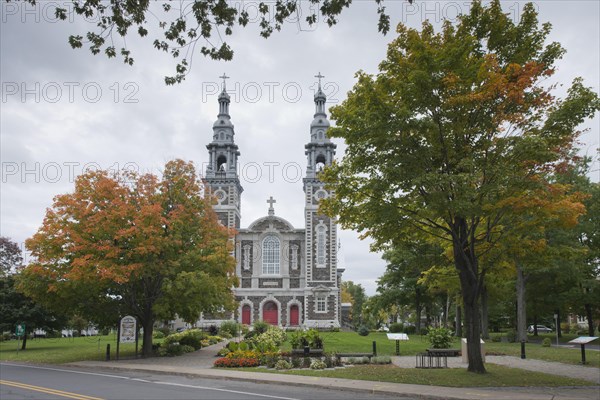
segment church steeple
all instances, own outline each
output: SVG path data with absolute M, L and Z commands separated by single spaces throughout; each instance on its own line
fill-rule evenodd
M 224 226 L 239 228 L 240 224 L 240 196 L 243 190 L 238 177 L 238 158 L 240 154 L 234 140 L 235 133 L 229 112 L 230 98 L 226 90 L 225 80 L 230 78 L 223 73 L 223 85 L 222 90 L 218 97 L 219 109 L 217 119 L 213 125 L 213 141 L 206 146 L 209 153 L 209 160 L 206 170 L 206 181 L 210 190 L 217 199 L 218 204 L 213 206 Z
M 321 87 L 321 79 L 325 77 L 320 73 L 314 77 L 318 78 L 318 89 L 314 96 L 315 108 L 315 113 L 310 128 L 311 139 L 309 143 L 305 145 L 308 164 L 306 179 L 315 179 L 317 174 L 324 166 L 332 163 L 335 152 L 336 145 L 330 141 L 326 134 L 327 130 L 330 126 L 325 110 L 326 96 Z

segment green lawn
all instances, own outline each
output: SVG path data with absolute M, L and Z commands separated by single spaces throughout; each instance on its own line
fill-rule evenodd
M 104 360 L 106 353 L 106 347 L 109 343 L 111 347 L 111 358 L 114 358 L 116 354 L 116 335 L 70 338 L 55 338 L 28 340 L 26 350 L 19 350 L 17 353 L 17 340 L 11 340 L 0 343 L 0 361 L 16 361 L 38 363 L 52 363 L 56 364 L 86 360 Z M 135 350 L 135 344 L 121 344 L 120 349 L 120 353 L 121 357 L 133 357 Z
M 368 353 L 372 351 L 372 342 L 376 341 L 378 355 L 395 355 L 395 341 L 388 340 L 385 333 L 377 332 L 372 332 L 367 336 L 361 336 L 354 332 L 322 332 L 321 336 L 324 340 L 324 347 L 326 352 L 353 352 Z M 430 346 L 426 336 L 412 335 L 409 341 L 400 341 L 400 355 L 415 355 L 419 352 L 422 352 Z M 283 351 L 288 351 L 292 348 L 287 341 L 282 348 Z M 454 348 L 460 348 L 460 344 L 457 340 L 453 345 Z
M 481 387 L 550 386 L 593 386 L 593 383 L 581 380 L 502 366 L 498 365 L 486 364 L 487 374 L 478 374 L 470 373 L 461 368 L 432 369 L 401 368 L 391 365 L 362 365 L 332 370 L 299 370 L 279 371 L 262 368 L 250 368 L 238 369 L 242 371 L 246 371 L 297 375 L 349 379 L 410 384 L 456 387 Z

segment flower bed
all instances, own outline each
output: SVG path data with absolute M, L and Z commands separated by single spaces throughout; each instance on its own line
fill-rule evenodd
M 252 358 L 230 358 L 224 357 L 218 359 L 214 362 L 214 366 L 220 368 L 230 368 L 251 367 L 256 367 L 260 365 L 258 359 Z

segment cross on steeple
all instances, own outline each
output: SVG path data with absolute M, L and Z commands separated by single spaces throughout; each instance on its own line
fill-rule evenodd
M 320 90 L 321 88 L 321 79 L 325 77 L 326 76 L 321 75 L 320 71 L 317 76 L 316 74 L 314 77 L 318 78 L 318 84 Z
M 267 201 L 267 204 L 268 202 L 270 206 L 268 211 L 268 215 L 270 216 L 274 215 L 274 211 L 273 204 L 276 203 L 276 199 L 275 201 L 271 195 L 270 197 Z
M 221 77 L 220 75 L 219 78 L 223 79 L 223 91 L 225 91 L 226 85 L 226 79 L 227 79 L 231 78 L 224 73 Z

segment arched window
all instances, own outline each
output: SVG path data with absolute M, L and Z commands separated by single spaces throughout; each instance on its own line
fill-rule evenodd
M 225 155 L 220 155 L 217 159 L 217 171 L 226 171 L 227 159 Z
M 276 275 L 280 274 L 280 243 L 279 239 L 275 236 L 270 235 L 264 238 L 262 245 L 262 273 L 268 275 Z
M 323 224 L 316 227 L 316 239 L 317 249 L 316 253 L 317 257 L 317 267 L 325 267 L 326 257 L 326 228 Z
M 316 159 L 316 171 L 318 172 L 323 170 L 325 166 L 326 162 L 326 159 L 324 155 L 323 154 L 319 154 Z

